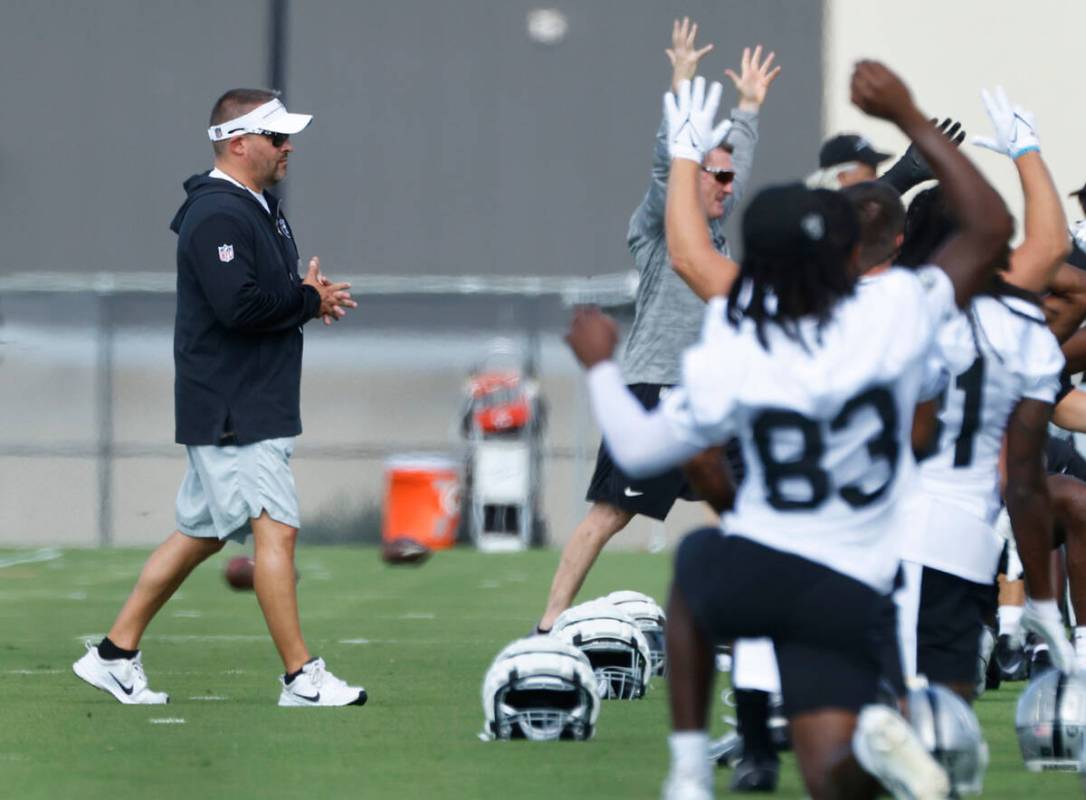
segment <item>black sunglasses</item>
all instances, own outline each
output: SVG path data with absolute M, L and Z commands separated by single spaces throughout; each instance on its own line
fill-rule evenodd
M 267 137 L 270 141 L 273 147 L 277 149 L 281 148 L 289 139 L 291 135 L 283 133 L 262 130 L 255 133 Z
M 717 182 L 723 185 L 726 185 L 733 181 L 735 175 L 734 171 L 725 169 L 717 169 L 703 166 L 702 170 L 712 175 Z

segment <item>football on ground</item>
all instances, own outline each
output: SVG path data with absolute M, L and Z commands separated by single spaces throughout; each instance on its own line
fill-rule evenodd
M 298 593 L 306 643 L 336 676 L 367 688 L 367 706 L 288 713 L 277 705 L 282 667 L 256 602 L 222 590 L 227 554 L 219 554 L 197 569 L 157 617 L 140 644 L 150 688 L 170 694 L 169 706 L 127 706 L 78 680 L 69 665 L 84 652 L 84 638 L 99 642 L 144 565 L 147 548 L 70 549 L 47 561 L 28 563 L 26 550 L 0 550 L 0 681 L 5 689 L 0 744 L 3 798 L 113 800 L 138 796 L 167 800 L 313 797 L 322 800 L 457 798 L 476 800 L 623 800 L 657 797 L 668 767 L 668 712 L 665 680 L 655 676 L 641 701 L 604 703 L 593 740 L 585 742 L 482 742 L 481 684 L 490 662 L 508 643 L 526 634 L 540 614 L 560 554 L 552 550 L 487 555 L 462 547 L 443 552 L 423 569 L 390 568 L 378 557 L 378 547 L 301 545 L 297 552 L 298 567 L 307 575 Z M 1015 704 L 1025 685 L 1018 681 L 984 693 L 975 706 L 992 753 L 984 784 L 984 800 L 1083 800 L 1080 775 L 1026 772 L 1014 732 Z M 671 555 L 606 551 L 587 578 L 579 597 L 586 599 L 634 588 L 656 598 L 666 596 L 671 577 Z M 720 674 L 709 719 L 711 737 L 723 736 L 731 727 L 727 674 Z M 776 799 L 805 798 L 792 753 L 784 753 Z M 715 771 L 717 796 L 724 799 L 732 771 Z
M 241 591 L 254 589 L 254 562 L 249 556 L 238 556 L 230 559 L 226 564 L 224 571 L 225 580 L 233 589 Z
M 425 545 L 411 538 L 400 538 L 383 542 L 381 548 L 382 559 L 388 564 L 421 564 L 431 556 L 432 550 Z

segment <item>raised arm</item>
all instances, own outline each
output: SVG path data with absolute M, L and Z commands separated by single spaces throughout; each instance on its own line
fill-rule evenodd
M 663 226 L 670 161 L 666 115 L 657 130 L 652 157 L 650 186 L 645 196 L 631 218 L 627 240 L 632 248 L 646 242 L 653 242 L 660 236 Z M 682 81 L 694 79 L 700 59 L 713 49 L 713 43 L 700 48 L 696 47 L 697 24 L 690 22 L 689 17 L 673 23 L 672 46 L 664 51 L 672 65 L 671 87 L 678 87 Z
M 902 195 L 921 183 L 934 179 L 934 175 L 927 163 L 919 153 L 915 144 L 910 144 L 904 154 L 881 176 L 877 180 L 893 188 Z M 937 128 L 956 146 L 960 145 L 965 137 L 965 132 L 961 127 L 960 123 L 946 117 Z
M 998 256 L 1004 251 L 1013 228 L 1012 220 L 1001 198 L 969 160 L 917 108 L 906 86 L 894 73 L 878 62 L 863 61 L 856 65 L 851 84 L 852 102 L 867 114 L 893 122 L 912 140 L 940 183 L 949 206 L 959 224 L 959 229 L 935 254 L 932 261 L 944 270 L 954 286 L 956 303 L 962 308 L 985 283 Z
M 689 17 L 684 17 L 681 22 L 677 19 L 673 21 L 672 42 L 672 47 L 664 50 L 673 68 L 671 85 L 672 91 L 677 91 L 681 82 L 685 80 L 692 81 L 696 75 L 699 61 L 714 48 L 712 42 L 698 49 L 695 43 L 698 27 L 697 23 L 691 23 Z
M 727 143 L 730 147 L 734 167 L 733 192 L 726 200 L 723 221 L 744 195 L 749 184 L 758 137 L 758 116 L 771 85 L 781 71 L 781 66 L 773 66 L 775 53 L 771 52 L 763 58 L 762 46 L 758 44 L 753 50 L 748 47 L 743 50 L 739 75 L 730 69 L 725 69 L 725 75 L 733 82 L 739 97 L 737 105 L 730 115 L 732 126 L 727 136 Z
M 1061 199 L 1050 174 L 1041 156 L 1033 114 L 1011 103 L 1001 86 L 992 93 L 982 90 L 982 99 L 994 130 L 993 137 L 974 137 L 973 143 L 1011 158 L 1019 174 L 1024 194 L 1025 237 L 1021 245 L 1011 253 L 1009 273 L 1004 276 L 1006 281 L 1021 288 L 1036 292 L 1043 291 L 1070 251 L 1067 224 Z
M 703 156 L 721 141 L 731 126 L 730 120 L 713 127 L 722 88 L 720 83 L 712 83 L 707 94 L 704 79 L 698 76 L 692 85 L 684 80 L 677 94 L 668 93 L 664 98 L 669 130 L 669 148 L 672 159 L 668 188 L 665 224 L 670 259 L 675 270 L 701 299 L 726 294 L 739 272 L 738 264 L 714 249 L 698 186 Z

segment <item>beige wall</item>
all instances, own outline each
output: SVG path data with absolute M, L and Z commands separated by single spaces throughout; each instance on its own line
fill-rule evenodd
M 824 129 L 827 133 L 849 130 L 865 133 L 877 147 L 899 154 L 907 143 L 890 124 L 866 118 L 848 102 L 848 83 L 852 66 L 860 58 L 877 58 L 904 76 L 921 108 L 931 116 L 953 116 L 961 120 L 971 134 L 989 134 L 991 127 L 979 98 L 979 88 L 1003 85 L 1012 101 L 1036 113 L 1044 157 L 1063 196 L 1086 182 L 1086 160 L 1082 151 L 1081 112 L 1077 109 L 1078 66 L 1076 57 L 1086 25 L 1086 3 L 1081 0 L 1037 0 L 1025 6 L 1005 0 L 911 0 L 902 3 L 885 0 L 825 0 Z M 968 144 L 965 148 L 1002 193 L 1017 218 L 1021 220 L 1021 190 L 1010 160 Z M 1067 201 L 1066 209 L 1071 222 L 1083 216 L 1075 201 Z

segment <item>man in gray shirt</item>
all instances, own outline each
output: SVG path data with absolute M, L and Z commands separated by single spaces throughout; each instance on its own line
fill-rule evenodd
M 735 275 L 704 275 L 681 269 L 670 262 L 664 227 L 669 166 L 666 117 L 657 131 L 649 190 L 631 218 L 627 239 L 640 275 L 635 307 L 635 319 L 626 341 L 623 369 L 626 382 L 645 408 L 653 408 L 667 389 L 679 381 L 681 351 L 697 341 L 704 313 L 704 297 L 725 293 Z M 680 469 L 649 480 L 629 480 L 615 465 L 601 442 L 596 468 L 586 497 L 593 504 L 564 549 L 538 630 L 548 631 L 559 614 L 569 607 L 605 543 L 639 513 L 662 521 L 678 497 L 695 500 Z M 763 58 L 761 46 L 744 50 L 741 72 L 725 71 L 739 93 L 739 104 L 731 113 L 731 128 L 723 144 L 706 155 L 700 181 L 701 195 L 716 248 L 729 256 L 723 223 L 739 200 L 749 180 L 757 137 L 758 111 L 780 68 L 772 68 L 773 53 Z M 672 48 L 666 51 L 673 66 L 672 88 L 694 77 L 699 61 L 713 46 L 695 47 L 697 25 L 686 19 L 673 23 Z

